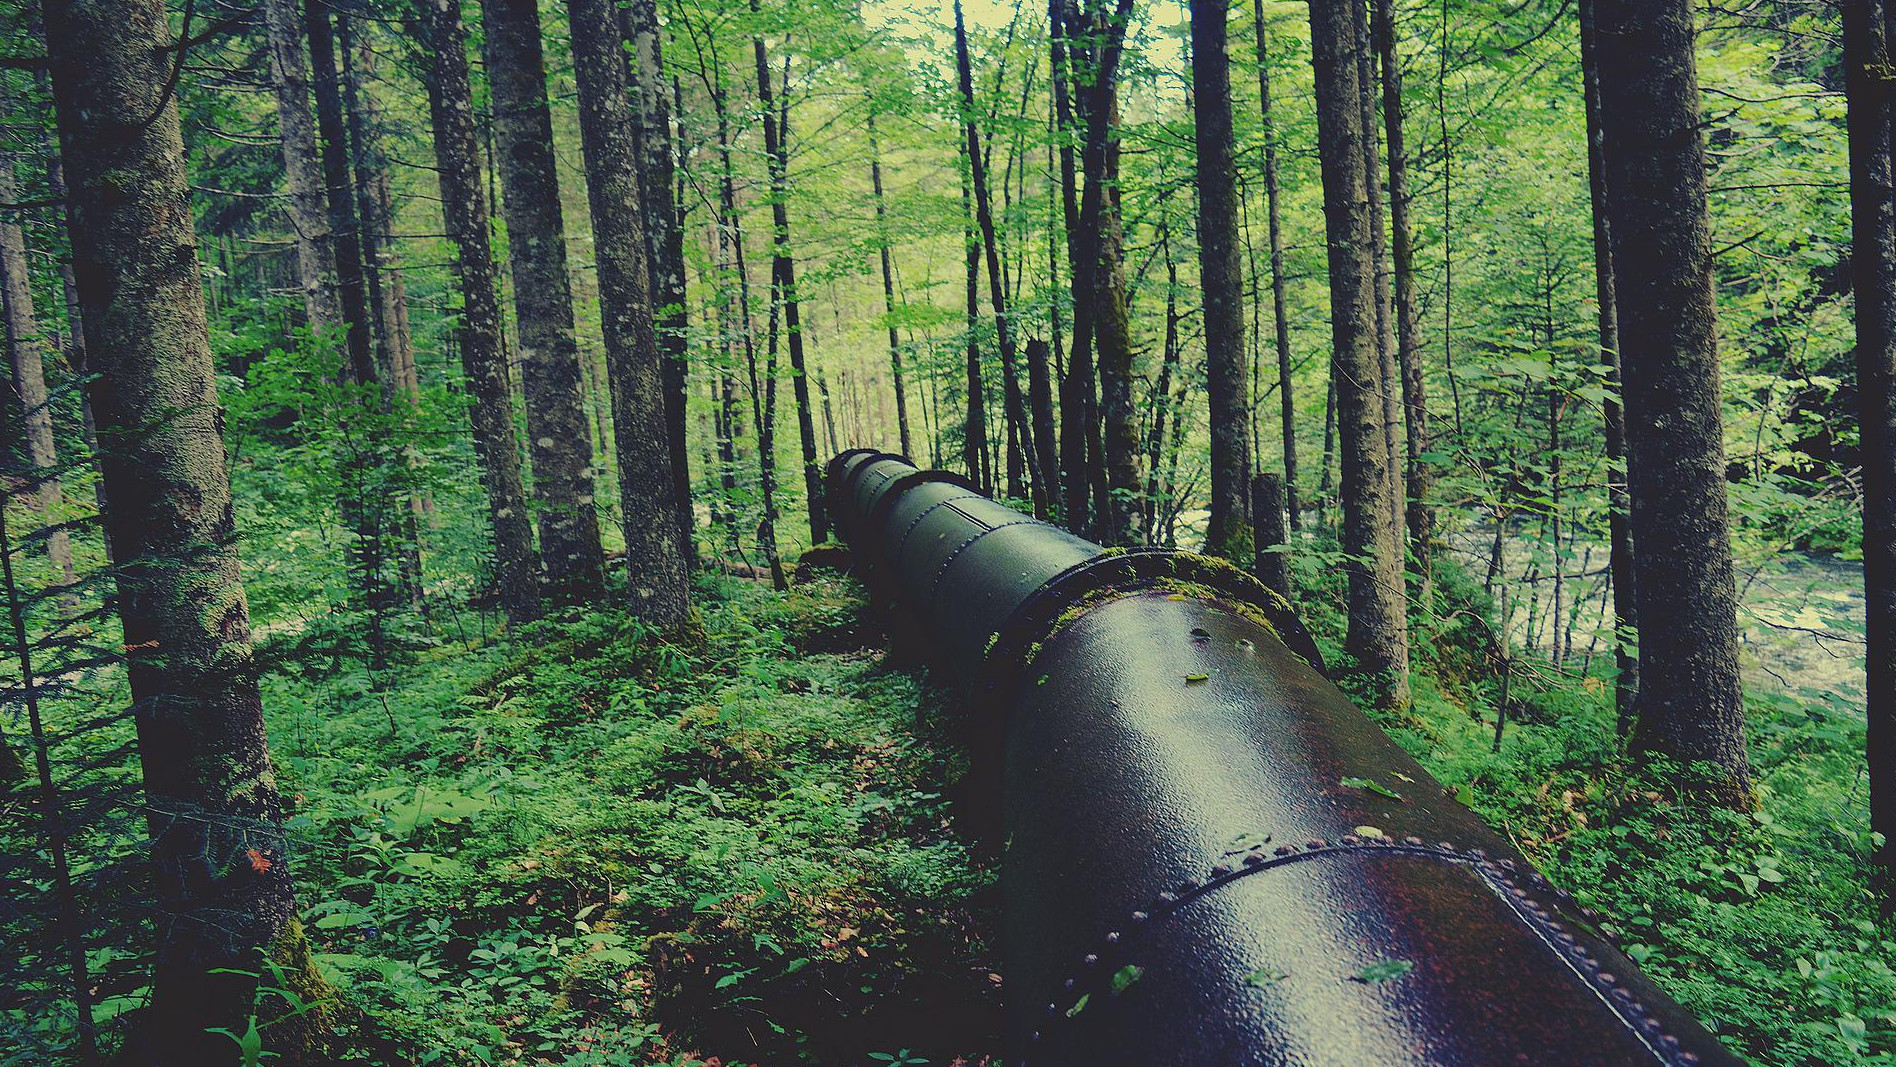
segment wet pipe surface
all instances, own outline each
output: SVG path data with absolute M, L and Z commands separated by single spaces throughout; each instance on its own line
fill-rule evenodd
M 1330 682 L 1289 606 L 1231 568 L 1179 552 L 1115 553 L 983 498 L 953 474 L 918 471 L 899 456 L 855 450 L 829 464 L 833 511 L 862 575 L 899 636 L 929 650 L 970 699 L 974 777 L 1001 797 L 993 830 L 1004 843 L 1004 936 L 1010 1063 L 1030 1067 L 1208 1067 L 1212 1065 L 1734 1065 L 1743 1063 L 1632 966 L 1583 910 L 1443 789 Z

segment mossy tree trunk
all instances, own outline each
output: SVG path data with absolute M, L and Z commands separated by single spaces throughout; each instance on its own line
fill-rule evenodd
M 129 1060 L 193 1067 L 238 1063 L 238 1044 L 212 1030 L 250 1031 L 264 955 L 298 938 L 278 794 L 267 748 L 234 535 L 232 505 L 176 100 L 168 88 L 175 52 L 162 1 L 49 0 L 45 7 L 47 38 L 68 193 L 68 226 L 92 378 L 87 385 L 100 436 L 99 468 L 110 492 L 109 526 L 118 561 L 118 598 L 148 811 L 158 938 L 150 1006 Z
M 1379 355 L 1375 281 L 1377 259 L 1372 234 L 1374 220 L 1362 79 L 1361 38 L 1353 11 L 1359 0 L 1313 0 L 1310 7 L 1329 268 L 1333 341 L 1332 360 L 1341 451 L 1343 546 L 1348 555 L 1349 625 L 1345 646 L 1371 684 L 1378 705 L 1398 708 L 1408 702 L 1408 654 L 1401 549 L 1383 404 L 1383 366 Z
M 1606 196 L 1617 294 L 1628 445 L 1630 503 L 1642 667 L 1633 748 L 1717 769 L 1705 792 L 1713 800 L 1747 806 L 1752 800 L 1738 661 L 1735 583 L 1730 539 L 1705 157 L 1694 47 L 1696 5 L 1687 0 L 1596 0 L 1601 115 L 1605 144 Z
M 568 9 L 598 278 L 626 542 L 630 608 L 659 632 L 678 632 L 690 623 L 690 608 L 681 527 L 686 520 L 678 509 L 666 425 L 663 359 L 656 331 L 642 220 L 635 123 L 626 85 L 622 41 L 611 0 L 568 0 Z
M 485 48 L 513 284 L 535 501 L 538 512 L 543 592 L 555 604 L 589 600 L 603 591 L 604 563 L 595 503 L 594 464 L 587 422 L 552 133 L 537 0 L 483 0 Z
M 497 289 L 497 273 L 490 246 L 488 207 L 474 125 L 461 0 L 421 0 L 425 23 L 424 48 L 432 61 L 428 89 L 444 221 L 456 250 L 456 273 L 462 296 L 457 344 L 471 400 L 470 415 L 487 500 L 494 547 L 494 582 L 509 620 L 524 623 L 540 613 L 531 529 L 522 478 Z

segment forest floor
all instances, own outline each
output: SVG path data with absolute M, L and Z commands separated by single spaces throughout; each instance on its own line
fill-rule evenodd
M 266 696 L 301 853 L 296 871 L 319 961 L 349 1006 L 344 1062 L 586 1065 L 815 1063 L 828 1067 L 946 1067 L 996 1062 L 1002 977 L 991 939 L 997 904 L 994 870 L 956 832 L 953 801 L 962 774 L 953 703 L 890 659 L 852 584 L 825 579 L 779 595 L 753 580 L 706 579 L 699 591 L 707 642 L 690 650 L 653 641 L 625 616 L 589 612 L 535 625 L 495 643 L 472 637 L 417 651 L 415 664 L 372 685 L 360 672 L 275 676 Z M 1419 636 L 1414 709 L 1382 720 L 1392 735 L 1563 885 L 1606 914 L 1634 957 L 1736 1049 L 1768 1067 L 1896 1063 L 1896 946 L 1879 927 L 1869 893 L 1861 704 L 1847 695 L 1759 689 L 1748 698 L 1761 804 L 1757 813 L 1707 812 L 1662 780 L 1628 770 L 1616 749 L 1611 685 L 1517 656 L 1507 732 L 1493 751 L 1495 682 L 1470 623 Z M 1340 569 L 1316 548 L 1293 557 L 1305 618 L 1329 657 L 1342 642 Z M 1449 565 L 1439 581 L 1445 595 L 1488 613 L 1479 581 Z

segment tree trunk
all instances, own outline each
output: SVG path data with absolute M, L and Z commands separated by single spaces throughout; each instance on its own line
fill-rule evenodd
M 1284 545 L 1286 541 L 1284 514 L 1283 483 L 1279 476 L 1271 473 L 1260 473 L 1254 477 L 1252 487 L 1253 503 L 1252 510 L 1256 531 L 1254 571 L 1260 582 L 1287 599 L 1290 595 L 1287 554 L 1270 550 Z
M 672 123 L 672 102 L 663 74 L 662 43 L 655 0 L 634 0 L 619 8 L 622 27 L 628 42 L 633 104 L 639 120 L 640 183 L 657 330 L 664 363 L 667 439 L 671 452 L 678 512 L 681 517 L 681 545 L 688 567 L 695 558 L 694 515 L 690 487 L 686 417 L 689 346 L 683 227 L 674 186 L 677 170 Z
M 1642 667 L 1634 749 L 1717 766 L 1723 780 L 1710 784 L 1713 798 L 1743 806 L 1752 800 L 1737 654 L 1736 598 L 1730 542 L 1704 149 L 1694 55 L 1694 4 L 1687 0 L 1597 0 L 1601 118 L 1606 144 L 1606 193 L 1618 303 L 1630 464 L 1629 482 Z
M 671 464 L 662 355 L 657 339 L 640 206 L 642 202 L 631 103 L 626 89 L 622 41 L 611 0 L 567 0 L 595 251 L 604 341 L 610 382 L 631 610 L 659 632 L 680 632 L 689 622 L 691 612 L 681 529 L 688 519 L 680 514 Z
M 1288 318 L 1275 126 L 1271 107 L 1268 50 L 1262 0 L 1253 0 L 1256 35 L 1257 65 L 1264 147 L 1264 172 L 1268 209 L 1268 234 L 1272 282 L 1272 297 L 1281 412 L 1285 507 L 1290 531 L 1300 529 L 1292 354 L 1290 344 Z
M 119 565 L 117 598 L 144 779 L 159 940 L 145 1025 L 124 1057 L 131 1062 L 195 1067 L 238 1063 L 238 1045 L 210 1028 L 248 1031 L 266 956 L 299 971 L 306 961 L 286 861 L 280 805 L 267 749 L 239 565 L 217 394 L 177 107 L 169 81 L 176 54 L 163 3 L 49 1 L 45 6 L 47 41 L 68 189 L 68 226 L 92 372 L 87 388 L 106 448 L 97 459 L 113 505 L 108 521 Z
M 1878 880 L 1886 911 L 1896 873 L 1896 752 L 1896 189 L 1892 172 L 1892 121 L 1896 121 L 1896 95 L 1889 80 L 1890 44 L 1888 13 L 1884 0 L 1845 0 L 1842 6 L 1850 141 L 1853 235 L 1853 284 L 1856 306 L 1858 387 L 1864 490 L 1863 558 L 1865 563 L 1868 745 L 1871 830 L 1883 835 L 1884 844 L 1877 850 Z
M 795 278 L 795 262 L 791 251 L 788 209 L 788 86 L 781 111 L 774 96 L 766 44 L 761 36 L 752 40 L 770 183 L 773 224 L 773 292 L 782 309 L 793 380 L 793 392 L 796 402 L 808 515 L 812 545 L 826 541 L 829 533 L 822 483 L 822 469 L 817 455 L 800 317 L 800 301 Z M 750 0 L 753 14 L 760 8 L 756 0 Z
M 1408 650 L 1403 598 L 1401 542 L 1388 467 L 1391 461 L 1384 420 L 1381 361 L 1378 354 L 1371 179 L 1364 114 L 1360 38 L 1351 11 L 1357 0 L 1313 0 L 1310 7 L 1329 265 L 1334 368 L 1342 459 L 1343 549 L 1348 554 L 1349 622 L 1346 648 L 1368 679 L 1380 707 L 1402 707 L 1408 700 Z
M 1399 384 L 1388 260 L 1388 246 L 1383 198 L 1380 135 L 1376 120 L 1378 100 L 1377 59 L 1370 32 L 1370 22 L 1365 1 L 1353 5 L 1351 12 L 1357 43 L 1366 178 L 1371 226 L 1371 248 L 1380 397 L 1382 408 L 1382 433 L 1389 456 L 1385 470 L 1390 481 L 1389 497 L 1399 526 L 1405 521 L 1404 492 L 1401 476 L 1401 445 Z
M 886 218 L 886 203 L 882 176 L 880 147 L 873 107 L 867 117 L 867 131 L 871 154 L 871 174 L 876 216 L 877 242 L 880 263 L 892 379 L 901 451 L 905 456 L 914 457 L 908 413 L 902 356 L 897 331 L 895 293 L 893 278 L 891 239 Z
M 262 4 L 288 192 L 286 204 L 291 223 L 297 258 L 297 274 L 310 333 L 319 338 L 336 335 L 341 327 L 340 298 L 335 287 L 335 250 L 327 213 L 324 180 L 310 105 L 309 71 L 304 52 L 304 32 L 297 0 L 263 0 Z
M 1173 255 L 1168 221 L 1160 223 L 1159 238 L 1167 269 L 1167 286 L 1165 306 L 1165 323 L 1160 371 L 1152 393 L 1153 414 L 1146 444 L 1148 465 L 1144 498 L 1144 516 L 1148 543 L 1157 541 L 1160 511 L 1162 462 L 1167 419 L 1171 400 L 1171 387 L 1181 356 L 1177 302 L 1179 287 L 1176 262 Z
M 1031 446 L 1023 451 L 1018 444 L 1019 434 L 1030 432 L 1017 371 L 1016 351 L 1000 259 L 1000 248 L 992 214 L 985 160 L 977 127 L 968 41 L 960 1 L 956 0 L 956 49 L 963 131 L 966 138 L 975 213 L 985 254 L 990 303 L 994 314 L 1003 383 L 1003 399 L 1008 438 L 1008 496 L 1018 498 L 1022 495 L 1017 457 L 1024 451 L 1027 474 L 1032 483 L 1036 510 L 1045 510 L 1043 482 L 1039 467 L 1039 458 Z
M 1073 141 L 1075 118 L 1070 88 L 1071 74 L 1066 24 L 1068 0 L 1049 0 L 1052 102 L 1059 151 L 1062 216 L 1066 237 L 1072 304 L 1071 335 L 1067 373 L 1061 384 L 1060 423 L 1060 482 L 1064 490 L 1062 519 L 1070 530 L 1083 533 L 1091 530 L 1090 502 L 1091 470 L 1100 458 L 1091 450 L 1091 418 L 1095 385 L 1089 301 L 1082 296 L 1091 275 L 1082 246 L 1078 180 Z
M 1239 238 L 1227 32 L 1227 0 L 1191 0 L 1191 55 L 1198 191 L 1198 229 L 1209 408 L 1211 494 L 1207 551 L 1242 564 L 1252 553 L 1249 513 L 1250 467 L 1250 403 Z
M 1632 728 L 1639 682 L 1639 661 L 1633 638 L 1637 625 L 1633 546 L 1628 515 L 1626 428 L 1620 397 L 1621 380 L 1616 291 L 1606 197 L 1604 143 L 1599 114 L 1599 59 L 1593 0 L 1580 0 L 1579 11 L 1582 62 L 1589 143 L 1589 170 L 1598 311 L 1598 343 L 1605 380 L 1605 398 L 1602 405 L 1607 466 L 1611 583 L 1613 600 L 1618 732 L 1624 738 Z
M 517 624 L 539 615 L 532 539 L 513 418 L 507 363 L 501 336 L 501 313 L 496 286 L 497 272 L 490 248 L 488 211 L 474 127 L 461 0 L 425 0 L 426 50 L 432 61 L 428 89 L 444 221 L 456 250 L 456 272 L 463 300 L 456 340 L 471 400 L 469 411 L 494 540 L 494 580 L 504 612 Z
M 1393 10 L 1395 0 L 1374 0 L 1373 31 L 1379 55 L 1389 189 L 1394 322 L 1402 404 L 1406 419 L 1404 479 L 1407 495 L 1405 514 L 1409 548 L 1418 576 L 1419 599 L 1426 604 L 1431 581 L 1429 561 L 1434 519 L 1428 500 L 1431 471 L 1421 458 L 1427 447 L 1427 405 L 1422 366 L 1420 332 L 1403 120 L 1401 69 L 1395 46 Z
M 965 140 L 961 145 L 963 226 L 965 263 L 966 377 L 966 414 L 964 426 L 964 461 L 970 481 L 982 492 L 993 492 L 993 483 L 988 459 L 984 387 L 978 331 L 980 311 L 979 292 L 980 250 L 973 217 L 972 192 L 969 175 L 971 165 Z
M 304 23 L 309 43 L 324 193 L 328 211 L 329 231 L 333 239 L 337 284 L 347 360 L 345 371 L 351 381 L 370 389 L 378 384 L 362 264 L 362 250 L 334 40 L 327 7 L 318 0 L 305 0 Z
M 585 602 L 603 591 L 604 561 L 595 501 L 594 465 L 587 423 L 566 252 L 566 241 L 555 161 L 537 0 L 483 0 L 485 47 L 517 320 L 535 502 L 538 512 L 544 595 L 556 604 Z
M 14 214 L 0 215 L 0 311 L 4 312 L 5 335 L 9 352 L 13 387 L 22 412 L 22 437 L 28 462 L 37 475 L 31 492 L 43 519 L 50 524 L 60 524 L 63 496 L 50 396 L 45 379 L 45 343 L 36 314 L 22 228 Z M 61 585 L 71 585 L 75 579 L 70 535 L 65 529 L 54 529 L 46 536 L 45 551 Z M 0 204 L 19 201 L 14 155 L 0 151 Z

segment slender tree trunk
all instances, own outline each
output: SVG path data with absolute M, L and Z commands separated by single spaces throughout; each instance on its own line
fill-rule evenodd
M 892 379 L 896 409 L 900 446 L 905 457 L 914 455 L 909 422 L 902 356 L 896 324 L 896 309 L 891 240 L 886 217 L 886 203 L 882 175 L 880 146 L 877 133 L 875 112 L 872 107 L 867 117 L 867 131 L 871 153 L 871 174 L 876 213 L 877 243 L 880 263 Z
M 1049 0 L 1053 117 L 1059 150 L 1062 217 L 1066 238 L 1072 297 L 1072 321 L 1067 373 L 1061 384 L 1060 422 L 1060 482 L 1064 490 L 1063 519 L 1070 530 L 1084 533 L 1092 527 L 1090 511 L 1091 469 L 1099 457 L 1091 451 L 1090 414 L 1094 406 L 1095 377 L 1092 350 L 1090 301 L 1084 298 L 1091 276 L 1081 234 L 1078 179 L 1073 140 L 1075 120 L 1070 84 L 1072 74 L 1066 28 L 1068 0 Z
M 45 5 L 47 41 L 68 189 L 68 225 L 93 377 L 87 386 L 104 443 L 98 464 L 113 504 L 108 520 L 119 564 L 117 598 L 144 781 L 158 943 L 144 1029 L 122 1055 L 127 1062 L 197 1067 L 238 1064 L 238 1045 L 211 1028 L 248 1032 L 266 956 L 304 978 L 308 963 L 292 894 L 279 799 L 268 754 L 238 556 L 201 277 L 192 224 L 179 114 L 169 81 L 176 54 L 163 3 L 50 0 Z M 270 1035 L 280 1052 L 297 1053 L 287 1033 Z
M 1896 120 L 1896 93 L 1891 84 L 1890 12 L 1882 0 L 1847 0 L 1842 4 L 1850 144 L 1853 234 L 1853 286 L 1856 304 L 1858 386 L 1864 493 L 1863 559 L 1865 563 L 1868 745 L 1871 830 L 1884 836 L 1876 857 L 1886 912 L 1896 877 L 1896 756 L 1896 174 L 1892 173 L 1892 122 Z
M 1405 515 L 1409 548 L 1418 576 L 1419 599 L 1426 604 L 1431 584 L 1430 555 L 1434 518 L 1428 499 L 1431 471 L 1421 458 L 1427 447 L 1427 402 L 1423 376 L 1417 290 L 1404 133 L 1401 69 L 1394 36 L 1393 0 L 1374 0 L 1373 28 L 1380 64 L 1389 190 L 1394 323 L 1402 405 L 1406 418 L 1404 478 L 1407 494 Z
M 773 288 L 776 300 L 781 304 L 792 373 L 797 412 L 809 524 L 813 545 L 827 540 L 829 530 L 822 486 L 822 469 L 817 455 L 800 317 L 800 302 L 791 247 L 788 208 L 788 86 L 781 111 L 775 98 L 766 44 L 761 36 L 753 39 L 759 103 L 762 111 L 765 148 L 770 179 L 773 226 Z M 758 0 L 751 0 L 751 11 L 759 10 Z
M 993 310 L 1003 383 L 1003 404 L 1008 436 L 1008 494 L 1016 499 L 1023 495 L 1019 474 L 1023 452 L 1037 511 L 1045 508 L 1039 458 L 1032 448 L 1020 449 L 1018 439 L 1022 432 L 1031 434 L 1017 372 L 1017 355 L 1000 259 L 1000 248 L 992 213 L 985 159 L 975 118 L 971 60 L 960 0 L 956 0 L 956 48 L 963 130 L 967 143 L 974 207 L 985 255 L 990 304 Z
M 50 396 L 45 379 L 46 340 L 41 331 L 35 308 L 23 234 L 16 215 L 0 215 L 0 311 L 4 312 L 5 335 L 9 352 L 13 387 L 22 412 L 22 435 L 27 459 L 37 479 L 31 494 L 45 522 L 60 524 L 63 496 Z M 70 534 L 61 527 L 46 534 L 45 551 L 61 585 L 71 585 L 75 579 Z M 19 201 L 14 155 L 0 151 L 0 202 L 11 203 Z
M 671 454 L 683 554 L 689 567 L 696 553 L 686 430 L 689 344 L 682 219 L 675 187 L 677 168 L 671 97 L 663 73 L 662 43 L 656 0 L 633 0 L 619 8 L 622 27 L 630 47 L 627 58 L 632 70 L 633 102 L 639 121 L 640 182 L 657 329 L 664 363 L 667 439 Z
M 1343 549 L 1348 554 L 1349 624 L 1346 647 L 1373 687 L 1378 705 L 1399 708 L 1408 702 L 1408 650 L 1403 598 L 1402 559 L 1382 402 L 1381 361 L 1378 355 L 1371 179 L 1364 114 L 1360 39 L 1351 11 L 1357 0 L 1313 0 L 1310 7 L 1330 274 L 1334 369 L 1342 451 Z
M 969 169 L 971 163 L 965 141 L 959 150 L 963 165 L 962 184 L 963 232 L 965 249 L 966 345 L 966 416 L 964 426 L 964 460 L 970 481 L 983 492 L 992 492 L 993 486 L 988 460 L 984 386 L 979 341 L 980 301 L 979 296 L 980 248 L 975 230 Z
M 1168 280 L 1161 367 L 1153 392 L 1153 413 L 1150 431 L 1147 437 L 1147 456 L 1148 466 L 1144 505 L 1147 541 L 1157 541 L 1160 510 L 1161 475 L 1167 416 L 1171 400 L 1171 387 L 1181 356 L 1178 332 L 1179 319 L 1177 300 L 1179 286 L 1176 261 L 1173 257 L 1169 224 L 1161 222 L 1159 237 L 1166 263 Z
M 456 341 L 471 400 L 469 412 L 487 500 L 494 545 L 493 579 L 503 608 L 512 622 L 526 622 L 539 614 L 532 538 L 513 417 L 507 362 L 501 335 L 502 315 L 497 292 L 497 272 L 490 247 L 488 210 L 474 126 L 461 0 L 424 0 L 425 48 L 432 61 L 428 89 L 444 221 L 456 250 L 456 269 L 462 300 Z
M 1289 597 L 1288 558 L 1282 551 L 1270 551 L 1286 544 L 1282 480 L 1277 474 L 1261 473 L 1254 477 L 1252 486 L 1253 502 L 1252 510 L 1256 529 L 1254 572 L 1259 581 L 1282 596 Z
M 357 214 L 334 38 L 327 8 L 320 0 L 304 0 L 305 29 L 308 36 L 324 192 L 335 255 L 338 291 L 347 360 L 345 372 L 353 382 L 371 389 L 378 385 L 363 270 L 360 225 Z
M 1599 62 L 1593 0 L 1579 0 L 1582 64 L 1588 125 L 1590 194 L 1592 211 L 1600 360 L 1605 376 L 1606 395 L 1602 405 L 1607 467 L 1611 581 L 1613 602 L 1618 732 L 1622 738 L 1631 733 L 1639 682 L 1639 661 L 1633 637 L 1637 624 L 1633 563 L 1634 551 L 1628 514 L 1626 427 L 1621 402 L 1621 379 L 1616 295 L 1605 180 L 1604 139 L 1599 120 Z
M 681 529 L 689 520 L 680 514 L 671 460 L 662 356 L 656 331 L 641 212 L 641 195 L 633 112 L 626 88 L 622 41 L 611 0 L 567 0 L 592 222 L 603 331 L 611 392 L 631 610 L 660 632 L 677 632 L 689 625 L 691 611 Z
M 1736 596 L 1730 543 L 1705 161 L 1694 53 L 1694 4 L 1689 0 L 1596 0 L 1601 123 L 1606 143 L 1606 193 L 1618 303 L 1630 464 L 1629 481 L 1642 666 L 1634 749 L 1716 766 L 1724 779 L 1710 788 L 1713 798 L 1745 806 L 1752 800 L 1737 656 Z
M 554 155 L 537 0 L 483 0 L 485 46 L 516 312 L 545 597 L 555 603 L 577 603 L 596 597 L 604 587 L 604 559 L 595 504 L 594 466 L 587 421 L 568 270 L 565 234 Z
M 1404 490 L 1401 478 L 1400 399 L 1383 193 L 1380 137 L 1377 120 L 1378 91 L 1377 56 L 1372 40 L 1367 5 L 1370 0 L 1353 4 L 1351 12 L 1357 42 L 1363 137 L 1371 225 L 1372 275 L 1375 303 L 1377 356 L 1379 361 L 1379 397 L 1382 407 L 1382 434 L 1389 456 L 1385 472 L 1390 481 L 1389 495 L 1398 525 L 1404 523 Z
M 270 56 L 270 72 L 276 100 L 278 124 L 288 190 L 286 203 L 297 257 L 297 275 L 310 331 L 317 337 L 340 336 L 341 323 L 340 298 L 335 287 L 335 252 L 325 200 L 325 185 L 310 104 L 309 68 L 305 58 L 304 32 L 297 0 L 263 0 L 262 7 Z
M 1285 502 L 1289 529 L 1295 531 L 1300 527 L 1292 351 L 1290 344 L 1281 217 L 1281 198 L 1278 174 L 1275 124 L 1271 105 L 1267 35 L 1263 15 L 1263 0 L 1253 0 L 1256 38 L 1257 64 L 1264 146 L 1264 176 L 1266 185 L 1273 313 L 1281 411 Z
M 1249 517 L 1251 461 L 1249 436 L 1250 405 L 1239 236 L 1227 32 L 1228 0 L 1193 0 L 1190 10 L 1198 196 L 1198 228 L 1209 407 L 1211 493 L 1207 551 L 1242 564 L 1253 554 Z

